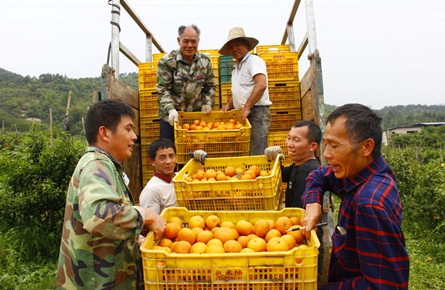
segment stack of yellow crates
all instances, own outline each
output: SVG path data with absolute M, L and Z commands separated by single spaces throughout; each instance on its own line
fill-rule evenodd
M 280 146 L 285 156 L 283 163 L 286 166 L 292 163 L 287 153 L 286 139 L 290 129 L 296 122 L 302 119 L 301 113 L 300 88 L 298 70 L 298 53 L 290 51 L 289 45 L 265 45 L 263 46 L 257 46 L 256 51 L 257 55 L 263 59 L 266 63 L 268 75 L 268 84 L 269 96 L 272 103 L 271 110 L 271 125 L 269 129 L 268 142 L 270 146 Z

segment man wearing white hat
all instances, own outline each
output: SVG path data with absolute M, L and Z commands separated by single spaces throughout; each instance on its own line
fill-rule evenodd
M 230 31 L 226 42 L 218 52 L 225 56 L 232 56 L 236 61 L 232 75 L 232 98 L 223 106 L 221 110 L 226 112 L 232 109 L 238 109 L 242 110 L 242 121 L 248 119 L 252 127 L 250 149 L 250 155 L 263 155 L 265 149 L 268 145 L 268 132 L 271 120 L 270 105 L 272 104 L 269 98 L 266 64 L 260 57 L 251 54 L 250 52 L 258 43 L 257 39 L 250 37 L 246 37 L 243 29 L 239 27 L 234 27 Z

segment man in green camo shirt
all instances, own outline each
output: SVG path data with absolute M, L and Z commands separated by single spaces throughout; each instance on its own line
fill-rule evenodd
M 192 112 L 201 111 L 205 114 L 210 113 L 215 102 L 215 91 L 216 85 L 211 63 L 209 58 L 205 55 L 198 52 L 198 46 L 200 38 L 200 29 L 194 24 L 187 26 L 180 26 L 178 30 L 178 36 L 177 40 L 180 47 L 166 55 L 159 61 L 157 73 L 158 113 L 160 117 L 160 138 L 166 138 L 174 141 L 174 122 L 178 120 L 178 111 Z
M 134 199 L 124 180 L 122 162 L 131 157 L 134 143 L 137 138 L 133 130 L 134 126 L 133 122 L 135 115 L 133 109 L 117 100 L 107 99 L 93 104 L 87 114 L 85 122 L 85 136 L 90 146 L 77 164 L 71 179 L 66 199 L 65 215 L 63 225 L 58 267 L 57 289 L 141 289 L 143 284 L 139 245 L 144 238 L 139 235 L 146 229 L 154 232 L 156 240 L 161 238 L 165 225 L 165 220 L 154 212 L 134 205 Z

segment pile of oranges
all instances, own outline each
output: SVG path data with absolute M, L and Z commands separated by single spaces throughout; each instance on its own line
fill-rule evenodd
M 163 236 L 157 245 L 152 248 L 155 250 L 162 250 L 169 254 L 177 253 L 182 254 L 192 253 L 199 254 L 266 252 L 288 251 L 296 247 L 305 248 L 309 247 L 305 243 L 305 238 L 300 230 L 285 232 L 289 229 L 300 226 L 300 219 L 296 217 L 281 216 L 275 220 L 271 219 L 260 219 L 253 223 L 246 220 L 240 220 L 235 223 L 231 221 L 221 221 L 217 215 L 212 214 L 205 218 L 199 215 L 192 216 L 188 222 L 188 227 L 185 227 L 182 219 L 178 217 L 171 217 L 167 222 Z
M 203 120 L 195 119 L 192 124 L 185 123 L 181 125 L 177 125 L 175 129 L 182 130 L 198 130 L 196 131 L 205 130 L 238 130 L 245 126 L 241 122 L 234 120 L 236 119 L 231 119 L 226 122 L 220 121 L 211 122 L 211 121 L 207 122 Z
M 253 165 L 246 169 L 246 170 L 240 167 L 228 166 L 223 170 L 217 170 L 209 168 L 205 170 L 200 168 L 196 170 L 191 174 L 188 175 L 184 180 L 187 182 L 193 182 L 216 181 L 223 181 L 254 180 L 260 176 L 270 176 L 272 173 L 272 171 L 261 170 L 259 166 Z

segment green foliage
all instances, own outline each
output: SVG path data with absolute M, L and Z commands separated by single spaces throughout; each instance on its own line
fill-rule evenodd
M 28 133 L 22 136 L 10 135 L 5 136 L 1 145 L 0 166 L 0 182 L 1 186 L 0 193 L 0 230 L 4 232 L 12 228 L 11 235 L 16 246 L 23 249 L 22 253 L 26 258 L 31 259 L 37 256 L 50 257 L 57 257 L 63 218 L 66 192 L 70 178 L 78 160 L 84 151 L 85 147 L 85 141 L 71 136 L 60 130 L 56 130 L 52 146 L 48 131 L 39 131 L 36 124 Z
M 10 230 L 4 234 L 1 230 L 0 233 L 0 289 L 10 290 L 27 289 L 55 289 L 56 271 L 56 266 L 57 260 L 45 259 L 39 259 L 31 261 L 27 261 L 23 260 L 21 253 L 17 251 L 13 245 L 15 244 L 12 238 L 15 234 L 10 233 L 14 230 Z
M 85 115 L 88 107 L 93 103 L 93 92 L 101 89 L 101 77 L 72 79 L 66 77 L 59 74 L 41 74 L 38 78 L 18 75 L 0 68 L 0 102 L 2 105 L 0 108 L 0 118 L 4 123 L 5 129 L 10 132 L 15 132 L 16 129 L 21 132 L 26 132 L 29 128 L 31 124 L 26 118 L 39 118 L 44 126 L 49 127 L 50 119 L 50 109 L 51 107 L 54 127 L 61 127 L 66 114 L 69 91 L 72 91 L 68 122 L 70 129 L 69 133 L 73 135 L 83 135 L 82 119 Z M 120 80 L 124 83 L 138 91 L 138 74 L 134 72 L 127 74 L 120 74 Z M 100 75 L 100 67 L 98 73 Z

